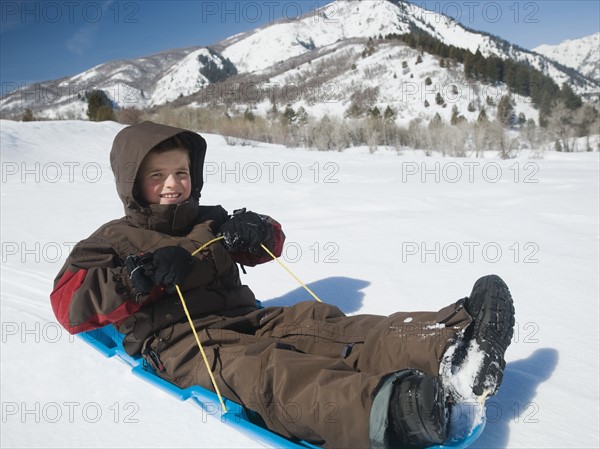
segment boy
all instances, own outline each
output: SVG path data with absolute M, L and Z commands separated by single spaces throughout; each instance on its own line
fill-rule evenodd
M 198 384 L 213 390 L 210 376 L 198 355 L 198 348 L 174 287 L 179 284 L 222 395 L 255 412 L 271 431 L 326 447 L 424 447 L 445 442 L 449 407 L 453 402 L 495 394 L 501 382 L 505 351 L 513 334 L 514 310 L 509 290 L 498 276 L 487 276 L 477 281 L 470 296 L 435 312 L 397 313 L 388 317 L 368 315 L 347 317 L 336 307 L 309 301 L 290 307 L 257 308 L 253 292 L 241 282 L 236 263 L 252 266 L 271 260 L 260 244 L 280 256 L 285 237 L 280 225 L 273 218 L 242 210 L 230 216 L 219 206 L 199 206 L 206 141 L 197 133 L 148 122 L 124 128 L 115 138 L 110 156 L 119 196 L 125 207 L 125 217 L 105 224 L 90 237 L 76 245 L 56 279 L 51 301 L 58 321 L 73 334 L 113 323 L 124 335 L 124 348 L 129 354 L 141 354 L 161 377 L 183 388 Z M 466 361 L 476 355 L 483 358 L 466 395 L 454 389 L 451 377 L 467 376 Z M 194 256 L 190 254 L 219 235 L 225 237 Z

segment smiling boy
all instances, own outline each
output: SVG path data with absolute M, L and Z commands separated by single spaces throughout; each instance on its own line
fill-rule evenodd
M 58 321 L 72 334 L 112 324 L 124 335 L 123 348 L 130 354 L 141 354 L 162 378 L 183 388 L 198 385 L 213 389 L 211 379 L 199 356 L 199 350 L 174 286 L 179 284 L 223 396 L 240 403 L 271 430 L 292 439 L 301 439 L 325 447 L 420 448 L 446 441 L 450 403 L 461 400 L 439 376 L 452 365 L 452 373 L 461 373 L 471 350 L 482 355 L 483 362 L 470 382 L 473 395 L 485 398 L 499 389 L 505 364 L 503 355 L 511 340 L 515 310 L 507 287 L 498 276 L 485 276 L 476 282 L 471 295 L 434 312 L 398 312 L 388 317 L 372 315 L 346 316 L 336 307 L 311 301 L 288 307 L 259 308 L 251 290 L 241 282 L 237 264 L 253 266 L 272 260 L 261 245 L 279 257 L 286 239 L 279 223 L 267 216 L 241 210 L 230 215 L 220 206 L 200 206 L 206 142 L 197 132 L 146 122 L 123 129 L 115 138 L 110 157 L 125 217 L 107 223 L 75 246 L 56 278 L 50 300 Z M 191 253 L 218 236 L 224 237 L 192 258 Z
M 164 152 L 153 151 L 145 158 L 139 170 L 137 182 L 140 186 L 142 196 L 148 204 L 178 204 L 183 202 L 188 199 L 191 193 L 191 180 L 189 167 L 190 163 L 188 152 L 183 149 L 175 149 Z

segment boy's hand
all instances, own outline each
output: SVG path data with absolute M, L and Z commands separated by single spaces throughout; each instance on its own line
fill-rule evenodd
M 236 252 L 247 252 L 258 255 L 261 251 L 261 244 L 268 240 L 272 231 L 271 227 L 265 218 L 258 214 L 248 211 L 248 213 L 245 208 L 234 211 L 232 217 L 221 226 L 220 233 L 224 238 L 225 245 L 228 250 Z
M 171 246 L 157 249 L 154 253 L 149 252 L 139 255 L 128 255 L 125 261 L 125 265 L 134 286 L 138 291 L 144 294 L 149 293 L 155 285 L 161 285 L 165 286 L 168 293 L 173 293 L 175 290 L 175 284 L 181 284 L 184 280 L 191 270 L 193 259 L 190 253 L 182 247 L 175 246 Z
M 193 260 L 192 255 L 185 249 L 178 246 L 170 246 L 157 249 L 153 255 L 153 263 L 155 270 L 153 278 L 156 284 L 165 286 L 168 293 L 173 293 L 175 290 L 175 284 L 182 284 L 186 276 L 190 273 Z
M 154 273 L 154 267 L 152 262 L 153 256 L 151 252 L 138 255 L 128 255 L 125 260 L 125 266 L 134 287 L 142 294 L 149 294 L 155 284 L 153 279 Z

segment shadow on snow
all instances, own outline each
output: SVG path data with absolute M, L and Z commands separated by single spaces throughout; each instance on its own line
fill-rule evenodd
M 371 284 L 367 281 L 345 277 L 330 277 L 307 284 L 310 290 L 316 295 L 325 303 L 336 306 L 346 314 L 354 313 L 361 309 L 365 294 L 361 291 Z M 281 296 L 262 301 L 263 307 L 280 306 L 291 306 L 300 302 L 314 300 L 314 299 L 302 286 Z
M 534 352 L 527 358 L 508 363 L 505 370 L 503 382 L 497 395 L 489 399 L 486 403 L 486 409 L 487 423 L 483 434 L 473 446 L 473 448 L 507 448 L 509 437 L 509 430 L 511 423 L 525 425 L 539 422 L 540 404 L 536 403 L 535 399 L 538 386 L 550 378 L 555 370 L 559 359 L 559 352 L 553 348 L 541 348 Z

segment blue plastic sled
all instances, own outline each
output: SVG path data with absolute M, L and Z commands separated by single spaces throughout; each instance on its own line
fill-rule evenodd
M 126 353 L 122 345 L 123 336 L 111 324 L 102 328 L 79 334 L 77 335 L 108 358 L 116 357 L 132 367 L 132 372 L 143 379 L 180 400 L 185 401 L 190 400 L 194 402 L 207 413 L 221 419 L 221 421 L 250 436 L 276 448 L 295 449 L 320 449 L 319 447 L 303 441 L 292 441 L 252 422 L 242 406 L 234 402 L 224 398 L 226 413 L 222 412 L 219 400 L 215 393 L 200 386 L 183 389 L 159 377 L 140 355 L 133 357 Z M 483 432 L 485 421 L 483 421 L 472 430 L 469 435 L 456 441 L 449 442 L 445 445 L 432 447 L 432 449 L 463 449 L 471 445 Z

